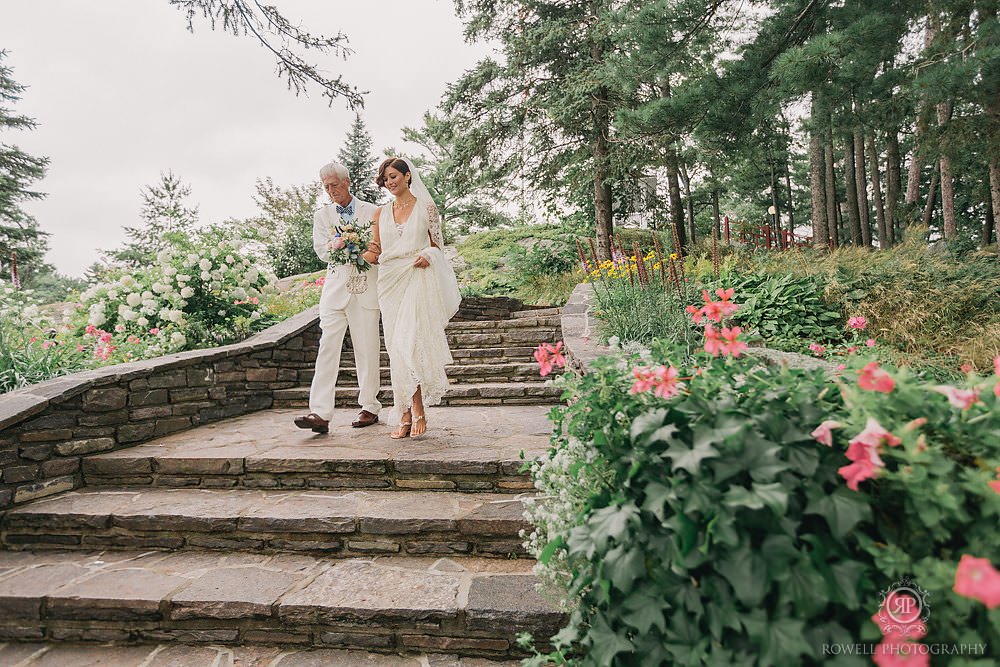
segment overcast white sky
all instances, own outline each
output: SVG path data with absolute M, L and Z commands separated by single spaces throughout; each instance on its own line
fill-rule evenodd
M 124 238 L 121 226 L 138 222 L 141 186 L 157 182 L 160 172 L 170 169 L 190 185 L 203 223 L 254 215 L 254 179 L 270 177 L 279 185 L 303 184 L 317 178 L 318 168 L 336 156 L 354 115 L 341 103 L 328 108 L 318 93 L 297 98 L 276 75 L 272 56 L 251 37 L 235 37 L 197 21 L 194 34 L 187 32 L 184 13 L 162 0 L 3 0 L 0 10 L 0 48 L 9 51 L 5 61 L 19 83 L 29 86 L 14 111 L 34 118 L 40 125 L 33 132 L 7 133 L 2 140 L 51 159 L 47 177 L 36 186 L 49 196 L 25 207 L 51 235 L 48 259 L 61 273 L 78 276 L 99 256 L 98 250 L 116 247 Z M 487 53 L 486 46 L 465 44 L 452 0 L 369 0 L 343 1 L 271 0 L 288 18 L 319 34 L 347 33 L 355 53 L 344 62 L 331 56 L 317 63 L 369 92 L 363 114 L 378 153 L 387 146 L 402 146 L 400 128 L 420 125 L 422 114 L 436 105 L 446 86 Z M 306 51 L 307 60 L 321 57 Z

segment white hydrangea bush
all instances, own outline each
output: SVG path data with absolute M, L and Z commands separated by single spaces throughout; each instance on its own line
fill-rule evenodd
M 591 444 L 575 438 L 554 438 L 552 447 L 544 458 L 532 462 L 530 469 L 535 488 L 538 492 L 537 497 L 525 499 L 525 517 L 533 526 L 533 530 L 521 532 L 526 550 L 537 560 L 534 569 L 542 584 L 542 590 L 565 591 L 571 576 L 572 564 L 567 561 L 565 549 L 549 547 L 559 540 L 564 543 L 571 529 L 577 525 L 586 500 L 598 490 L 608 485 L 608 477 L 597 452 Z M 555 600 L 567 607 L 571 603 L 554 594 Z M 548 546 L 551 552 L 543 555 Z
M 131 345 L 142 344 L 137 356 L 150 357 L 198 345 L 223 344 L 260 327 L 265 316 L 264 295 L 272 289 L 276 279 L 273 274 L 260 268 L 253 257 L 243 252 L 244 242 L 237 239 L 224 239 L 206 243 L 198 243 L 162 250 L 146 270 L 114 273 L 107 281 L 94 285 L 80 295 L 79 302 L 67 318 L 73 325 L 91 335 L 111 334 L 112 338 L 124 337 Z

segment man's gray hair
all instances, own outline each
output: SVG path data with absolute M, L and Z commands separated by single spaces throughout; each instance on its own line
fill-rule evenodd
M 350 180 L 349 170 L 345 166 L 338 162 L 330 162 L 322 167 L 320 171 L 320 178 L 321 180 L 330 176 L 335 176 L 342 180 Z

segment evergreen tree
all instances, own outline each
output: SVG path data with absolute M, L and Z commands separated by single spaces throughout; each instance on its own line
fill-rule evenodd
M 338 153 L 337 160 L 348 169 L 352 193 L 362 200 L 377 203 L 383 198 L 381 191 L 375 184 L 376 168 L 376 159 L 371 153 L 372 141 L 360 114 L 356 114 L 344 145 Z
M 47 246 L 46 233 L 41 231 L 33 217 L 26 213 L 21 206 L 24 201 L 41 199 L 45 194 L 31 189 L 31 184 L 44 177 L 49 158 L 31 156 L 17 147 L 3 142 L 0 146 L 0 279 L 9 280 L 12 254 L 16 252 L 19 271 L 22 280 L 29 278 L 40 269 Z M 6 51 L 0 51 L 0 133 L 15 130 L 33 129 L 37 124 L 33 119 L 14 113 L 8 106 L 18 101 L 25 87 L 14 80 L 11 69 L 3 65 L 2 60 L 6 55 Z
M 270 177 L 256 182 L 257 193 L 253 199 L 261 210 L 261 215 L 242 222 L 244 238 L 261 244 L 265 256 L 278 278 L 319 270 L 325 266 L 315 254 L 312 238 L 313 214 L 317 206 L 317 193 L 320 189 L 319 184 L 315 183 L 299 186 L 284 187 L 274 184 Z
M 104 253 L 108 260 L 114 264 L 134 268 L 146 265 L 157 252 L 169 246 L 171 241 L 185 238 L 194 233 L 198 220 L 198 208 L 186 206 L 192 190 L 170 171 L 160 176 L 160 182 L 155 185 L 145 186 L 141 189 L 142 205 L 140 216 L 142 224 L 132 227 L 126 226 L 124 230 L 128 239 L 122 248 Z

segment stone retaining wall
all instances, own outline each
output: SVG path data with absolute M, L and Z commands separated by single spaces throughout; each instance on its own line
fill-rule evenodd
M 306 384 L 311 375 L 319 340 L 318 311 L 315 307 L 237 344 L 106 367 L 57 378 L 0 396 L 0 508 L 81 486 L 80 456 L 118 449 L 198 425 L 271 407 L 275 390 Z
M 78 487 L 82 484 L 80 456 L 127 447 L 161 436 L 218 420 L 273 407 L 275 391 L 305 386 L 311 381 L 320 333 L 316 306 L 240 343 L 222 347 L 193 351 L 73 374 L 0 395 L 0 508 Z M 509 319 L 514 311 L 532 309 L 516 299 L 504 297 L 465 297 L 453 321 L 475 321 Z

